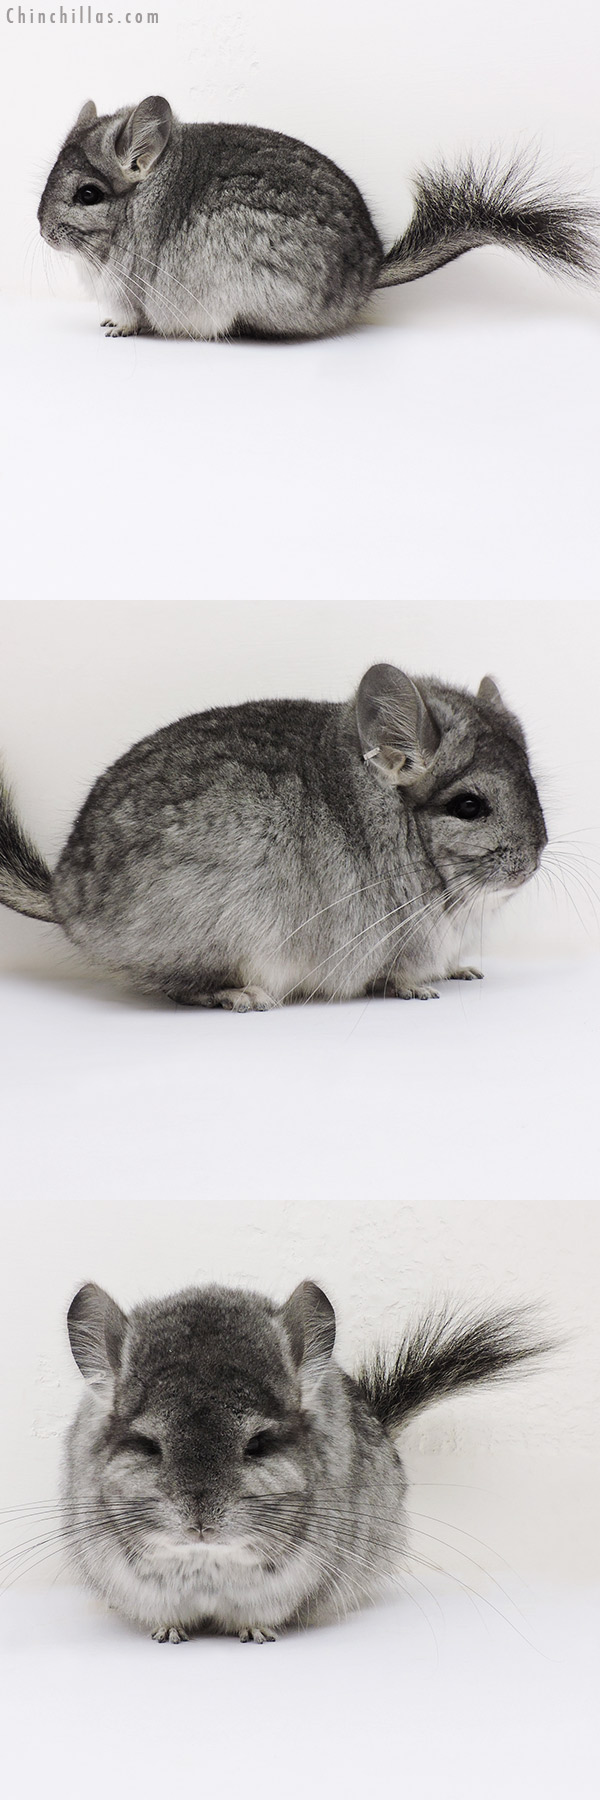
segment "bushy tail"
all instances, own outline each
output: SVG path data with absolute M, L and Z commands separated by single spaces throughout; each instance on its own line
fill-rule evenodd
M 393 1433 L 405 1425 L 410 1418 L 438 1400 L 460 1389 L 504 1378 L 512 1374 L 524 1364 L 552 1349 L 552 1342 L 534 1338 L 528 1328 L 527 1311 L 505 1311 L 487 1316 L 458 1317 L 447 1306 L 437 1315 L 431 1313 L 407 1333 L 396 1353 L 390 1356 L 378 1351 L 358 1372 L 355 1379 L 372 1413 L 386 1429 Z
M 377 284 L 379 288 L 415 280 L 476 247 L 498 243 L 525 254 L 553 272 L 563 272 L 593 278 L 600 270 L 600 213 L 589 204 L 547 193 L 532 180 L 531 172 L 515 162 L 503 172 L 491 161 L 478 173 L 470 159 L 453 172 L 443 165 L 420 176 L 415 185 L 415 211 L 406 232 L 386 254 Z
M 8 791 L 0 779 L 0 903 L 20 913 L 54 922 L 50 893 L 52 879 L 51 872 L 20 825 Z

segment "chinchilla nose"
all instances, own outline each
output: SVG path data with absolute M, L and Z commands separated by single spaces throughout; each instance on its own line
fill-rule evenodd
M 215 1537 L 218 1533 L 218 1510 L 205 1493 L 189 1495 L 186 1508 L 187 1516 L 187 1531 L 190 1537 L 207 1541 Z
M 187 1534 L 190 1539 L 197 1542 L 211 1542 L 217 1537 L 218 1533 L 216 1525 L 208 1522 L 199 1522 L 187 1527 Z
M 43 203 L 40 203 L 37 216 L 41 235 L 45 242 L 51 245 L 55 242 L 55 234 L 52 228 L 45 219 L 44 214 Z

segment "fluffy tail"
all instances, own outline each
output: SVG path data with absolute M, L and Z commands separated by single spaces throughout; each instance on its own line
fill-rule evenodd
M 521 252 L 550 270 L 593 278 L 599 271 L 600 213 L 590 205 L 545 193 L 515 161 L 503 174 L 491 161 L 478 173 L 470 160 L 453 172 L 443 165 L 418 177 L 415 188 L 415 211 L 406 231 L 385 256 L 377 288 L 413 281 L 481 245 L 500 244 Z
M 379 1351 L 359 1371 L 355 1378 L 371 1412 L 391 1434 L 404 1426 L 410 1418 L 438 1400 L 460 1389 L 503 1378 L 515 1372 L 520 1366 L 552 1349 L 552 1342 L 533 1339 L 527 1328 L 528 1313 L 504 1311 L 487 1316 L 457 1317 L 447 1307 L 436 1316 L 430 1313 L 415 1328 L 409 1329 L 396 1354 L 391 1357 Z
M 54 922 L 54 915 L 50 895 L 52 877 L 49 869 L 20 825 L 8 791 L 0 779 L 0 903 L 20 913 Z

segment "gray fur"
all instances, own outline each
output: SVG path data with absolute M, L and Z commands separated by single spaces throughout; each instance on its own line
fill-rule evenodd
M 180 124 L 164 98 L 153 95 L 134 108 L 98 118 L 93 101 L 85 104 L 51 171 L 37 212 L 43 237 L 54 247 L 77 256 L 94 290 L 99 289 L 112 315 L 103 322 L 110 336 L 147 332 L 165 336 L 215 339 L 238 334 L 315 337 L 349 327 L 376 288 L 412 280 L 482 244 L 498 243 L 518 250 L 552 268 L 590 274 L 595 267 L 597 219 L 590 207 L 535 192 L 515 167 L 502 174 L 489 165 L 477 175 L 469 162 L 452 174 L 443 168 L 418 180 L 414 215 L 404 236 L 386 253 L 365 203 L 354 183 L 332 161 L 295 139 L 256 127 L 228 124 Z
M 410 1333 L 387 1369 L 380 1357 L 354 1381 L 334 1361 L 335 1315 L 327 1297 L 311 1282 L 303 1282 L 282 1308 L 255 1293 L 212 1286 L 137 1306 L 128 1320 L 104 1291 L 90 1283 L 76 1294 L 68 1315 L 69 1340 L 87 1387 L 67 1440 L 63 1484 L 64 1537 L 73 1565 L 84 1582 L 119 1612 L 161 1641 L 177 1642 L 202 1627 L 264 1643 L 284 1627 L 321 1624 L 374 1600 L 397 1576 L 406 1553 L 406 1478 L 391 1436 L 406 1417 L 456 1389 L 495 1379 L 549 1347 L 525 1340 L 518 1315 L 452 1322 L 447 1313 Z
M 0 899 L 17 910 L 36 911 L 31 871 L 37 865 L 40 916 L 53 918 L 94 963 L 145 989 L 186 1003 L 249 1010 L 317 996 L 347 999 L 377 990 L 396 997 L 430 997 L 435 980 L 477 973 L 459 964 L 466 930 L 480 923 L 484 899 L 501 900 L 536 873 L 546 841 L 545 825 L 520 725 L 487 676 L 477 696 L 379 664 L 365 674 L 354 699 L 346 704 L 274 699 L 183 717 L 136 745 L 96 782 L 71 831 L 52 877 L 31 845 L 28 882 L 18 876 L 25 836 L 21 830 L 11 858 L 11 813 L 0 816 Z M 488 812 L 467 822 L 448 811 L 466 793 Z

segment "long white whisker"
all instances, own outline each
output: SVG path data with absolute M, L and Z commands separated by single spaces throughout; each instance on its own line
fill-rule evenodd
M 354 945 L 360 942 L 369 931 L 374 930 L 389 919 L 399 913 L 406 912 L 408 908 L 414 906 L 416 897 L 412 896 L 410 900 L 397 905 L 387 911 L 363 927 L 342 945 L 337 945 L 320 961 L 311 967 L 306 976 L 302 978 L 291 987 L 282 998 L 283 1002 L 301 986 L 303 981 L 310 978 L 341 952 L 350 952 Z M 340 961 L 330 973 L 335 973 L 335 969 L 346 959 L 342 954 Z M 318 992 L 316 987 L 314 993 Z
M 365 927 L 349 941 L 344 953 L 327 973 L 326 978 L 328 982 L 347 959 L 355 945 L 361 942 L 368 933 L 400 913 L 404 913 L 409 905 L 414 905 L 414 899 L 399 906 L 393 908 L 370 925 Z M 400 924 L 395 925 L 378 940 L 376 945 L 368 948 L 358 959 L 358 968 L 368 956 L 380 950 L 387 941 L 406 925 L 414 921 L 414 928 L 418 928 L 418 922 L 433 910 L 434 902 L 423 903 Z M 329 960 L 338 952 L 334 951 L 309 972 L 308 979 Z M 306 998 L 304 1003 L 307 1004 L 313 999 L 320 985 L 320 982 Z
M 372 881 L 350 889 L 337 899 L 320 908 L 306 918 L 280 942 L 275 953 L 277 954 L 300 932 L 317 919 L 359 895 L 375 887 L 383 884 L 385 877 L 381 876 Z
M 219 337 L 224 336 L 214 317 L 206 305 L 192 289 L 177 276 L 172 275 L 169 271 L 169 282 L 174 281 L 179 288 L 193 300 L 195 304 L 199 305 L 209 319 Z M 151 268 L 154 274 L 158 274 L 157 265 L 152 259 L 144 256 L 136 246 L 136 261 L 141 261 Z M 148 291 L 153 292 L 152 284 L 148 283 Z
M 104 286 L 108 283 L 116 288 L 124 299 L 126 309 L 135 316 L 139 311 L 140 301 L 143 305 L 148 295 L 152 296 L 153 290 L 142 276 L 137 276 L 123 270 L 107 271 L 89 246 L 86 249 L 86 255 L 97 269 Z M 189 332 L 185 323 L 185 315 L 177 310 L 175 303 L 164 301 L 165 309 L 170 311 L 176 325 L 184 325 L 183 335 L 193 340 L 193 334 Z

